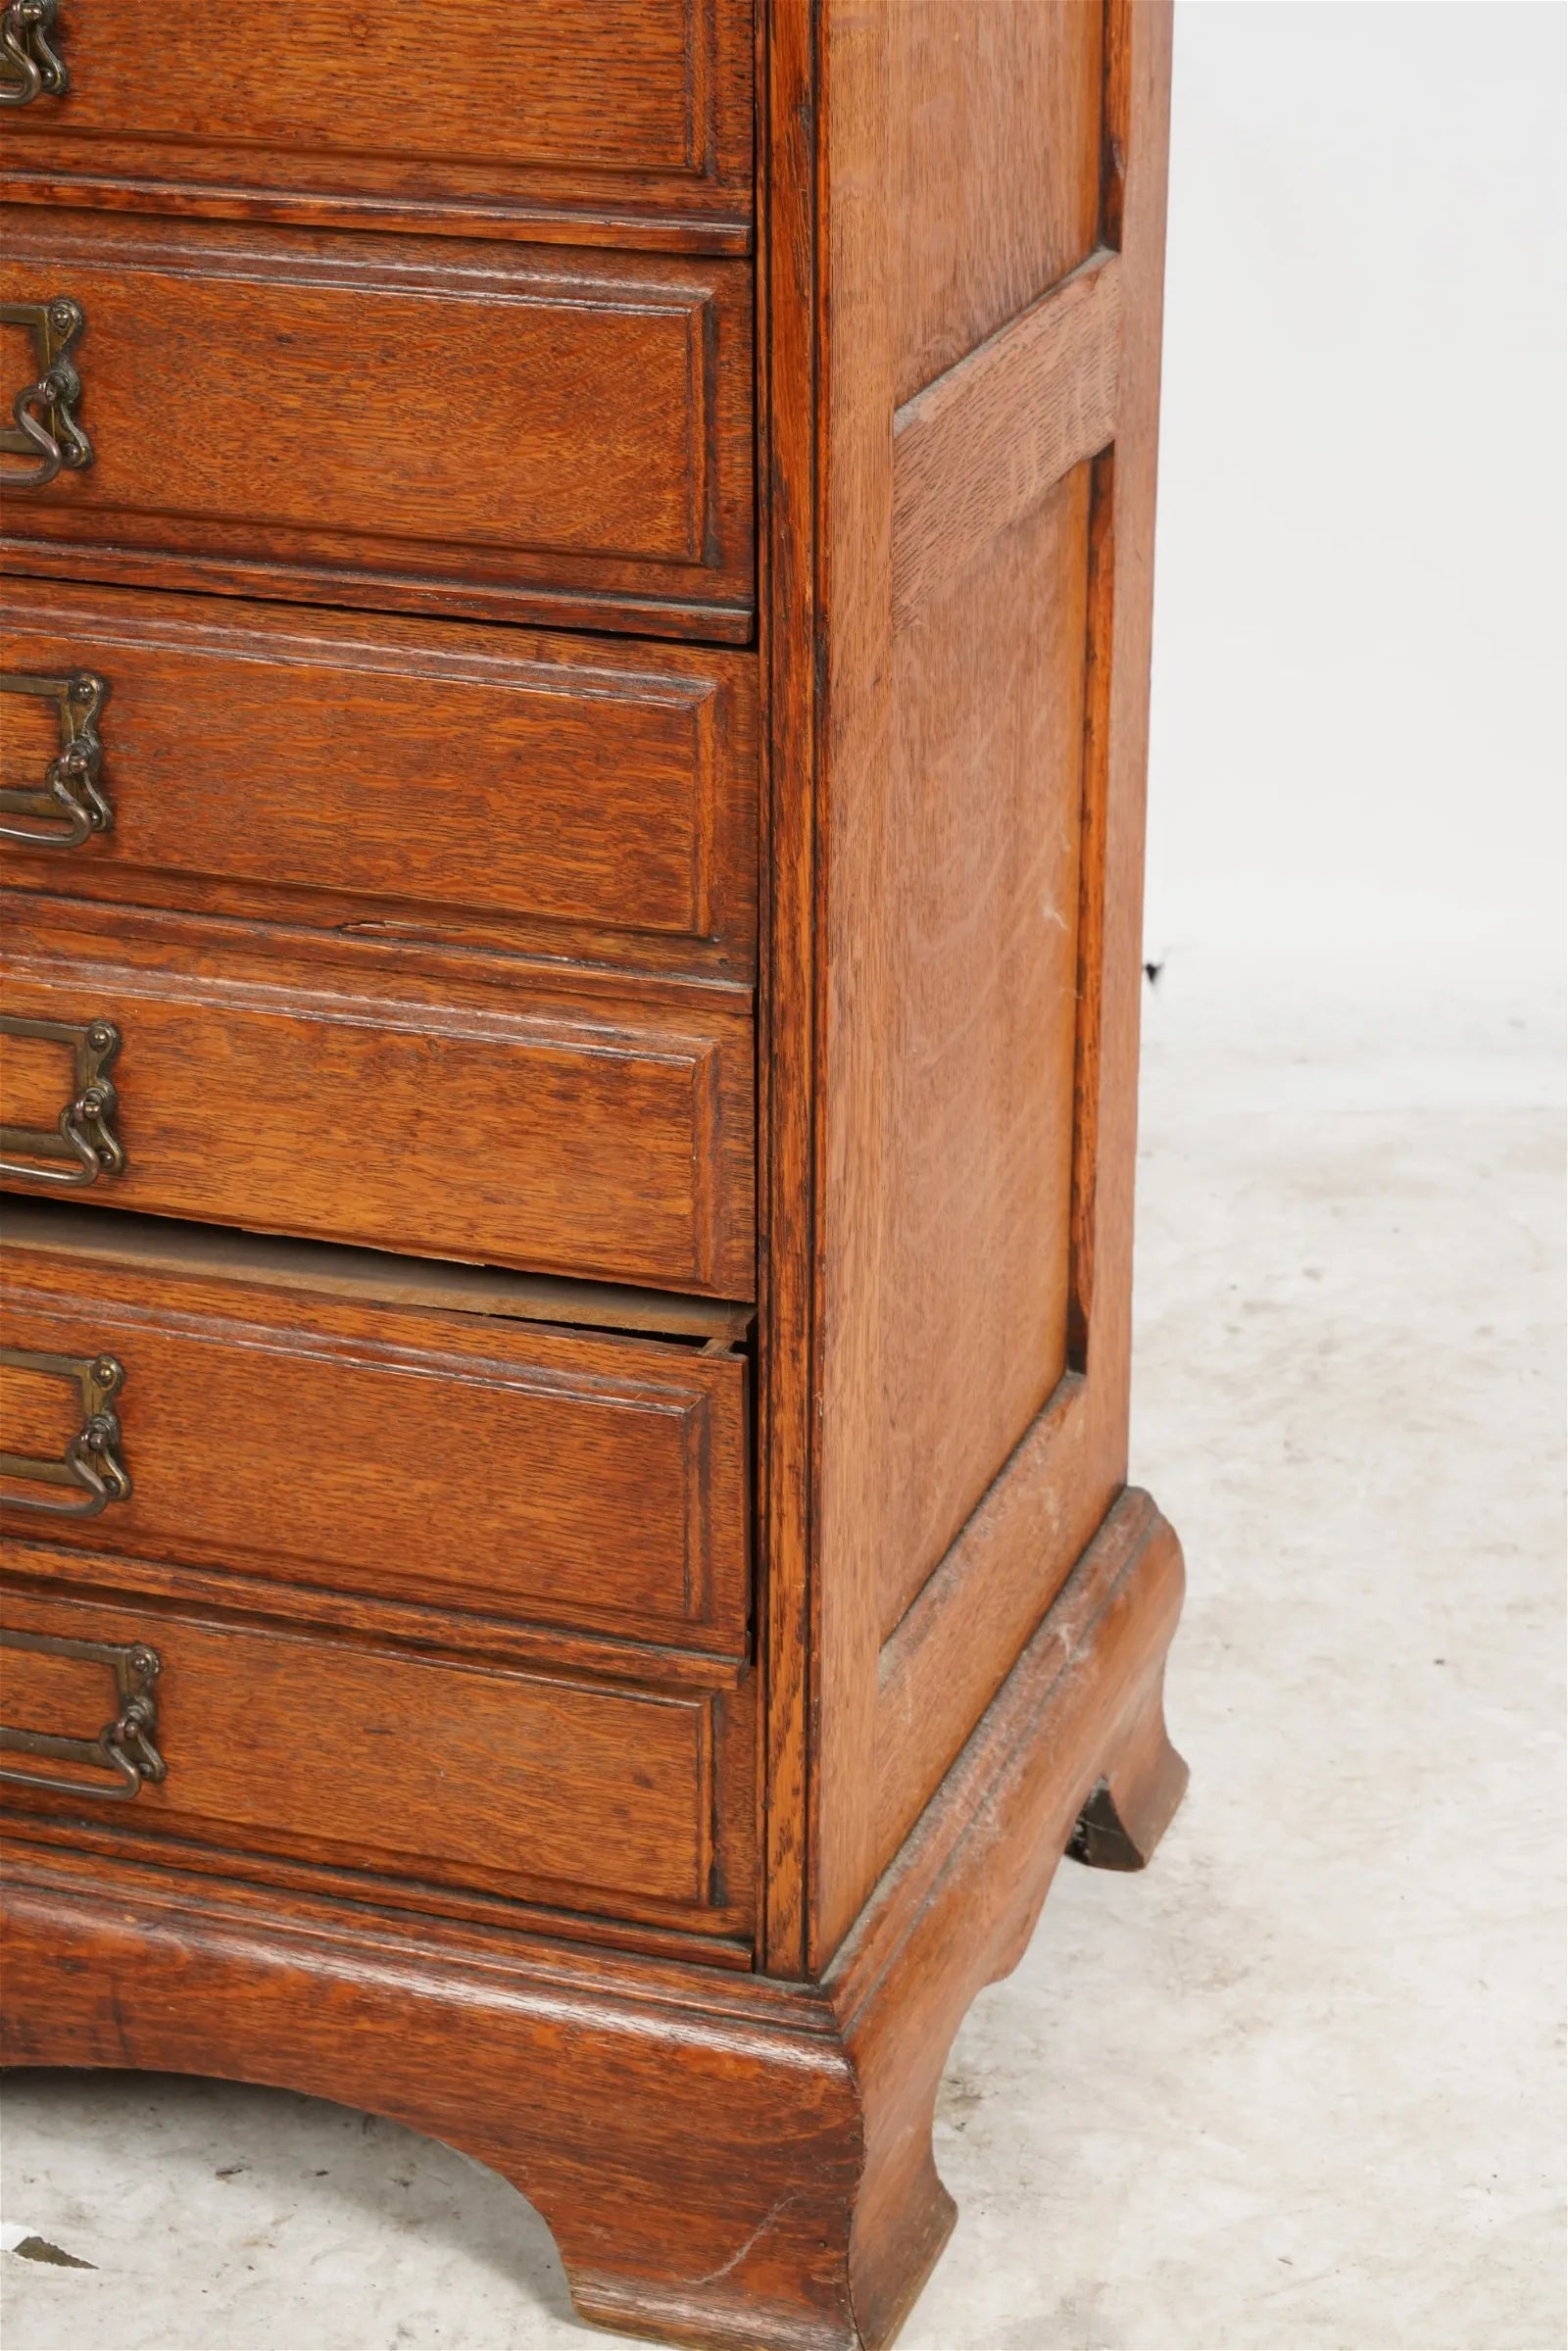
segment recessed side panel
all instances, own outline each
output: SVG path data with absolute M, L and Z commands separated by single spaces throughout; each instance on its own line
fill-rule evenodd
M 1061 1375 L 1066 1359 L 1090 467 L 1081 465 L 918 609 L 894 637 L 892 840 L 898 844 L 889 895 L 902 979 L 891 1000 L 881 1114 L 897 1178 L 884 1189 L 881 1491 L 875 1505 L 881 1631 L 890 1633 Z
M 1095 246 L 1100 219 L 1102 8 L 1092 0 L 891 0 L 888 15 L 890 112 L 896 128 L 889 159 L 897 195 L 890 209 L 896 242 L 892 318 L 896 402 L 907 400 L 1075 268 Z

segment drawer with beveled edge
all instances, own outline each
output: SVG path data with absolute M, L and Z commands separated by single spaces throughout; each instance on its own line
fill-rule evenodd
M 745 1361 L 735 1349 L 749 1311 L 721 1303 L 269 1240 L 50 1201 L 7 1200 L 0 1209 L 6 1362 L 3 1491 L 11 1531 L 220 1575 L 255 1596 L 262 1581 L 385 1602 L 743 1657 L 748 1638 Z
M 634 243 L 701 234 L 743 250 L 751 210 L 753 0 L 466 0 L 460 11 L 433 11 L 399 0 L 291 0 L 285 14 L 270 0 L 32 0 L 0 61 L 9 185 L 45 200 L 183 209 L 429 219 L 529 233 L 629 236 Z
M 644 1920 L 671 1935 L 745 1937 L 754 1918 L 753 1687 L 666 1689 L 314 1628 L 283 1616 L 250 1617 L 151 1601 L 130 1567 L 127 1592 L 82 1593 L 30 1580 L 0 1584 L 0 1792 L 10 1832 L 80 1844 L 108 1838 L 139 1857 L 430 1910 L 503 1899 L 548 1912 Z M 11 1554 L 23 1575 L 42 1562 L 23 1546 Z
M 0 980 L 0 1185 L 34 1194 L 91 1195 L 95 1204 L 413 1253 L 739 1298 L 753 1296 L 753 1028 L 750 991 L 739 985 L 530 963 L 373 939 L 312 936 L 227 920 L 11 893 Z
M 623 963 L 730 969 L 750 980 L 755 964 L 758 777 L 756 660 L 743 651 L 580 637 L 34 580 L 0 583 L 0 831 L 6 876 L 26 889 L 263 917 L 386 938 L 464 939 Z
M 79 1822 L 207 1855 L 206 1867 L 265 1860 L 353 1889 L 385 1881 L 621 1915 L 705 1934 L 744 1934 L 751 1915 L 755 1833 L 743 1309 L 158 1224 L 53 1201 L 6 1204 L 0 1368 L 0 1525 L 4 1541 L 4 1795 L 38 1833 Z
M 20 205 L 6 212 L 0 338 L 16 427 L 0 436 L 5 556 L 14 569 L 140 584 L 740 642 L 750 639 L 755 606 L 751 282 L 742 261 L 67 213 Z

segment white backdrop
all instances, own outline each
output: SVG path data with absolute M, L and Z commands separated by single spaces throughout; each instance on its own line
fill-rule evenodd
M 1563 882 L 1563 11 L 1548 0 L 1178 0 L 1146 934 L 1151 955 L 1168 958 L 1159 993 L 1276 1003 L 1382 986 L 1547 1004 L 1561 972 Z

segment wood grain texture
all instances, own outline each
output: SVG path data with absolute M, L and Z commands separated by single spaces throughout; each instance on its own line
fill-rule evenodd
M 876 1442 L 874 1514 L 880 1638 L 885 1640 L 1061 1376 L 1066 1349 L 1088 483 L 1080 468 L 988 546 L 983 563 L 951 573 L 893 641 L 894 718 L 882 909 L 895 958 L 880 1036 L 881 1087 L 860 1114 L 881 1127 L 875 1150 L 889 1172 L 874 1227 L 885 1283 L 874 1377 L 886 1427 Z
M 1069 1249 L 1068 1360 L 1076 1371 L 1086 1370 L 1094 1303 L 1099 1152 L 1099 1086 L 1102 1054 L 1106 906 L 1106 828 L 1109 788 L 1109 696 L 1112 673 L 1115 581 L 1114 552 L 1115 456 L 1113 448 L 1101 453 L 1091 467 L 1084 738 L 1077 955 L 1077 1019 L 1074 1080 L 1072 1202 Z
M 368 1905 L 352 1926 L 323 1905 L 18 1843 L 13 1849 L 4 1901 L 8 1993 L 3 2051 L 9 2064 L 137 2065 L 272 2082 L 382 2112 L 465 2149 L 515 2180 L 553 2229 L 581 2316 L 677 2342 L 760 2351 L 884 2351 L 942 2247 L 954 2211 L 931 2159 L 931 2114 L 946 2051 L 974 1992 L 1016 1963 L 1079 1816 L 1101 1835 L 1113 1816 L 1146 1860 L 1182 1785 L 1162 1725 L 1162 1661 L 1181 1598 L 1181 1553 L 1145 1496 L 1129 1494 L 982 1720 L 897 1867 L 885 1875 L 823 1984 L 797 1985 L 434 1925 L 415 1929 Z M 1080 1835 L 1085 1859 L 1115 1858 Z
M 182 1255 L 171 1245 L 150 1264 L 122 1219 L 98 1214 L 90 1242 L 58 1247 L 59 1205 L 8 1203 L 1 1222 L 6 1346 L 77 1358 L 112 1352 L 125 1369 L 119 1410 L 133 1493 L 92 1520 L 10 1522 L 22 1534 L 200 1569 L 662 1641 L 745 1656 L 749 1623 L 744 1363 L 673 1344 L 391 1304 L 367 1279 L 358 1298 L 312 1289 L 307 1269 L 282 1284 L 265 1282 L 270 1245 L 218 1236 Z M 30 1372 L 6 1375 L 7 1450 L 59 1458 L 64 1383 Z
M 1113 1785 L 1120 1790 L 1119 1816 L 1136 1822 L 1147 1863 L 1180 1800 L 1187 1775 L 1165 1733 L 1163 1694 L 1164 1658 L 1180 1608 L 1185 1574 L 1178 1544 L 1146 1494 L 1125 1493 L 988 1708 L 924 1817 L 881 1880 L 826 1976 L 834 2010 L 855 2056 L 867 2114 L 867 2156 L 858 2232 L 883 2259 L 867 2262 L 858 2294 L 864 2341 L 887 2340 L 909 2306 L 907 2280 L 886 2257 L 915 2214 L 923 2216 L 923 2235 L 938 2251 L 954 2209 L 934 2168 L 930 2132 L 942 2070 L 957 2025 L 976 1990 L 1009 1973 L 1028 1945 L 1062 1847 L 1084 1843 L 1075 1822 Z M 1096 1751 L 1107 1758 L 1098 1779 L 1086 1787 L 1083 1759 Z
M 1099 211 L 1103 8 L 1097 0 L 889 0 L 887 92 L 891 120 L 889 227 L 897 254 L 892 282 L 893 398 L 902 405 L 1071 271 L 1095 244 Z
M 964 575 L 993 543 L 1030 514 L 1068 473 L 1108 446 L 1115 426 L 1120 357 L 1120 258 L 1102 252 L 895 415 L 893 591 L 895 630 L 904 627 L 953 577 Z
M 7 218 L 1 280 L 8 302 L 74 296 L 87 318 L 78 359 L 94 464 L 36 490 L 5 494 L 5 549 L 13 564 L 144 585 L 210 586 L 320 602 L 426 608 L 438 593 L 443 612 L 746 640 L 754 610 L 751 295 L 742 264 L 622 255 L 612 260 L 518 246 L 172 222 L 15 207 Z M 2 341 L 19 388 L 36 366 L 26 335 L 9 327 Z
M 751 979 L 756 938 L 757 699 L 755 662 L 746 655 L 610 642 L 67 585 L 41 580 L 0 588 L 0 667 L 32 676 L 94 671 L 111 689 L 100 728 L 114 826 L 72 854 L 5 849 L 5 871 L 23 888 L 401 936 L 489 942 L 553 954 L 733 970 Z M 35 789 L 59 743 L 53 709 L 10 695 L 0 705 L 0 775 L 7 787 Z
M 9 1012 L 69 1022 L 112 1019 L 124 1039 L 115 1071 L 127 1165 L 100 1194 L 116 1207 L 522 1268 L 749 1298 L 753 1272 L 752 1028 L 746 1005 L 715 992 L 641 989 L 468 966 L 343 941 L 325 947 L 236 925 L 16 895 L 10 901 L 3 989 Z M 55 1043 L 0 1043 L 9 1120 L 50 1127 L 69 1098 L 70 1056 Z
M 808 8 L 775 5 L 759 9 L 759 87 L 767 104 L 760 159 L 759 333 L 765 372 L 760 408 L 760 656 L 767 720 L 761 743 L 766 852 L 760 861 L 759 987 L 757 1444 L 759 1630 L 767 1709 L 760 1798 L 765 1839 L 763 1959 L 778 1976 L 799 1977 L 807 1962 L 812 1619 L 814 1594 L 810 1553 L 818 1315 L 812 1224 L 819 1144 L 815 1085 L 818 1008 L 815 953 L 819 870 L 816 844 L 819 622 L 816 569 L 820 485 L 816 460 L 819 265 L 816 167 L 820 96 L 817 14 Z
M 1068 1374 L 1026 1431 L 883 1646 L 879 1657 L 875 1797 L 878 1845 L 893 1852 L 912 1827 L 962 1745 L 970 1726 L 1036 1627 L 1042 1580 L 1054 1580 L 1054 1561 L 1073 1556 L 1080 1535 L 1083 1491 L 1093 1470 L 1087 1384 L 1081 1374 Z
M 897 609 L 900 288 L 919 262 L 919 220 L 868 200 L 883 173 L 896 180 L 921 147 L 922 127 L 901 106 L 900 19 L 880 13 L 837 22 L 829 46 L 829 262 L 826 551 L 828 661 L 823 765 L 825 1023 L 818 1082 L 826 1138 L 818 1226 L 822 1291 L 822 1443 L 815 1511 L 820 1725 L 813 1837 L 818 1871 L 813 1963 L 831 1954 L 888 1855 L 877 1814 L 878 1651 L 1059 1376 L 1064 1363 L 1087 506 L 1082 482 L 966 538 L 955 509 L 924 528 L 955 522 L 954 562 L 931 573 L 923 605 Z M 1035 173 L 1056 181 L 1047 208 L 1071 214 L 1099 160 L 1069 145 L 1042 152 Z M 982 72 L 996 33 L 996 10 L 945 18 L 946 36 Z M 967 155 L 1003 209 L 1008 135 L 1005 110 L 995 117 L 997 150 Z
M 824 1965 L 872 1885 L 875 1676 L 865 1670 L 880 1641 L 879 1471 L 887 1419 L 875 1391 L 885 1316 L 893 1307 L 882 1248 L 889 1191 L 901 1174 L 882 1154 L 886 1131 L 877 1109 L 886 1081 L 885 1028 L 893 1013 L 900 947 L 883 904 L 892 840 L 885 817 L 893 785 L 891 635 L 893 276 L 896 265 L 886 197 L 900 124 L 891 114 L 889 11 L 871 0 L 829 11 L 823 69 L 825 200 L 817 399 L 820 589 L 814 935 L 818 995 L 815 1081 L 818 1141 L 811 1235 L 818 1355 L 807 1407 L 816 1418 L 810 1523 L 813 1742 L 808 1836 L 812 1868 L 807 1954 L 813 1974 Z
M 584 221 L 608 242 L 699 239 L 743 249 L 752 204 L 751 8 L 737 0 L 551 0 L 549 7 L 474 0 L 450 24 L 378 0 L 345 11 L 332 0 L 297 0 L 282 24 L 271 0 L 236 0 L 216 14 L 205 0 L 70 0 L 61 20 L 72 83 L 67 99 L 8 115 L 4 130 L 8 192 L 38 200 L 311 219 L 420 220 L 439 230 L 582 234 Z
M 152 1843 L 166 1837 L 222 1851 L 238 1875 L 254 1875 L 270 1852 L 393 1880 L 401 1875 L 603 1911 L 628 1896 L 678 1911 L 735 1910 L 710 1837 L 715 1813 L 713 1698 L 560 1680 L 298 1631 L 281 1622 L 238 1624 L 115 1599 L 7 1589 L 0 1600 L 5 1625 L 20 1632 L 114 1643 L 146 1642 L 158 1652 L 157 1741 L 168 1775 L 117 1810 L 93 1800 L 91 1773 L 80 1798 L 5 1786 L 9 1809 Z M 106 1671 L 95 1700 L 50 1657 L 0 1649 L 0 1707 L 8 1724 L 60 1736 L 94 1738 L 114 1693 Z M 749 1813 L 749 1771 L 738 1776 Z

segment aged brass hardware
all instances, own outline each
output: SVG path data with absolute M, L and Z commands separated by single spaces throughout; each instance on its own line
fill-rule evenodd
M 0 450 L 36 457 L 37 463 L 25 469 L 0 473 L 0 486 L 10 490 L 39 488 L 54 480 L 63 467 L 76 470 L 92 463 L 92 445 L 73 412 L 82 393 L 81 380 L 69 353 L 85 329 L 85 316 L 80 305 L 70 296 L 58 296 L 45 303 L 0 303 L 0 323 L 24 326 L 34 337 L 41 371 L 36 381 L 23 387 L 13 401 L 14 427 L 0 431 Z
M 112 828 L 113 809 L 100 785 L 103 749 L 96 723 L 111 691 L 106 681 L 90 672 L 60 677 L 0 672 L 0 693 L 53 701 L 56 706 L 60 734 L 59 754 L 47 766 L 40 789 L 0 789 L 0 811 L 38 817 L 45 821 L 34 826 L 0 823 L 0 839 L 34 848 L 72 849 Z
M 162 1783 L 168 1768 L 156 1745 L 157 1720 L 154 1686 L 162 1668 L 158 1652 L 146 1643 L 119 1644 L 26 1633 L 0 1629 L 0 1646 L 107 1666 L 114 1678 L 118 1712 L 93 1739 L 39 1733 L 0 1724 L 0 1748 L 71 1762 L 110 1773 L 119 1784 L 95 1788 L 91 1783 L 0 1767 L 0 1780 L 32 1789 L 125 1802 L 136 1797 L 145 1782 Z
M 88 1359 L 0 1347 L 0 1365 L 73 1383 L 78 1388 L 83 1425 L 59 1460 L 0 1451 L 0 1476 L 75 1489 L 70 1500 L 55 1501 L 40 1497 L 0 1494 L 2 1506 L 75 1518 L 95 1517 L 111 1502 L 129 1498 L 132 1483 L 121 1457 L 122 1426 L 111 1401 L 123 1386 L 124 1372 L 118 1358 L 106 1353 Z
M 40 1167 L 0 1155 L 0 1177 L 55 1189 L 81 1187 L 123 1171 L 126 1156 L 111 1123 L 118 1106 L 118 1091 L 104 1072 L 121 1051 L 121 1033 L 112 1021 L 100 1017 L 83 1025 L 0 1014 L 0 1034 L 22 1040 L 34 1039 L 66 1045 L 74 1057 L 74 1093 L 52 1129 L 0 1124 L 0 1153 L 23 1151 L 36 1158 L 69 1162 L 63 1167 Z
M 58 11 L 58 0 L 10 0 L 0 21 L 0 106 L 24 107 L 42 95 L 63 97 L 70 86 L 67 67 L 50 43 Z

